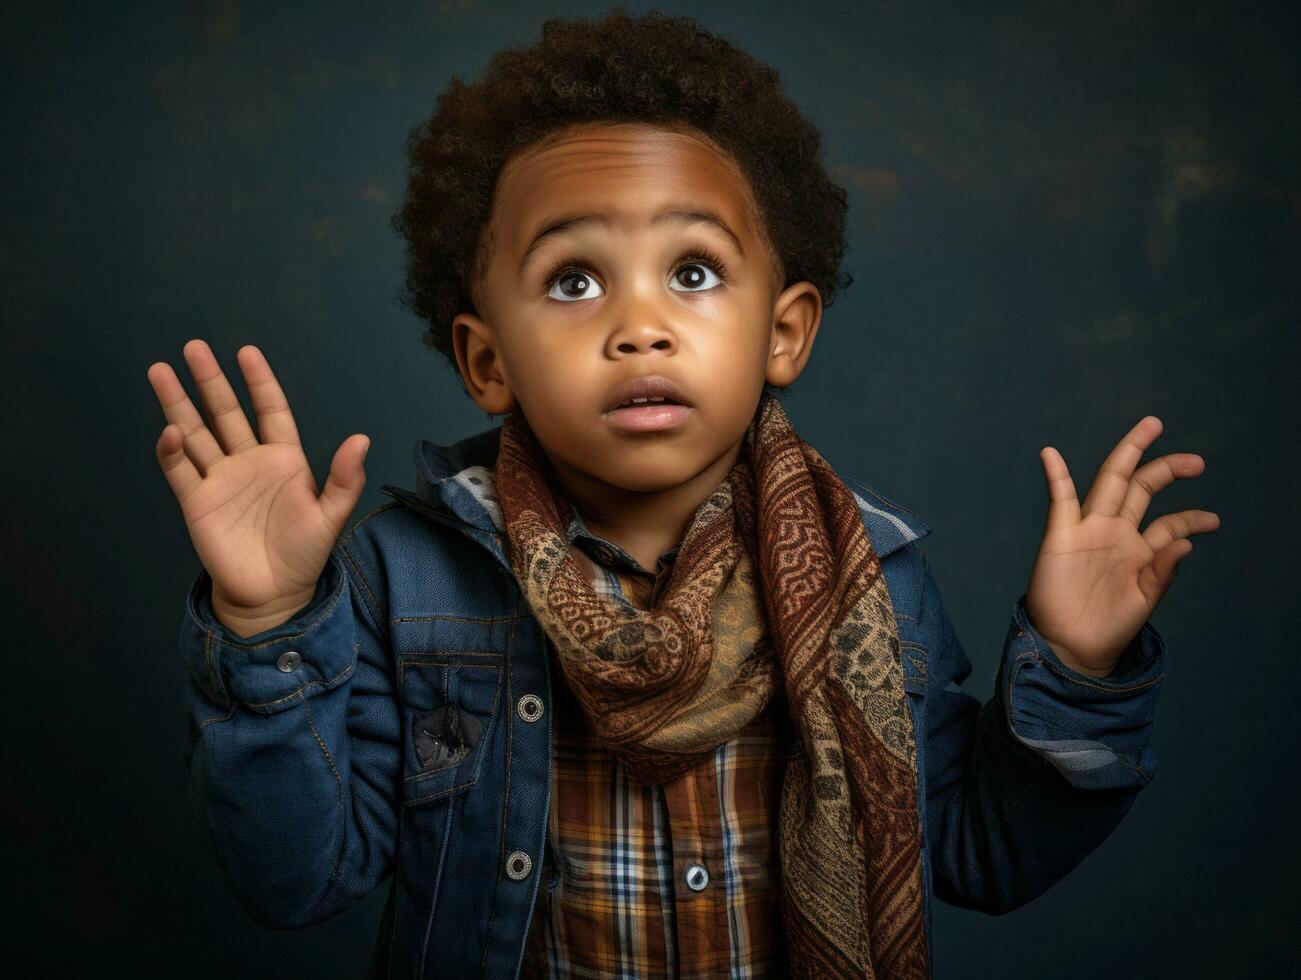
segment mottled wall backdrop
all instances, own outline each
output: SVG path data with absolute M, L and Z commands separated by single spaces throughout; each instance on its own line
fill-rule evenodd
M 1296 374 L 1301 224 L 1297 5 L 1223 2 L 910 2 L 671 4 L 770 62 L 824 134 L 828 165 L 849 188 L 853 285 L 827 315 L 810 368 L 785 405 L 801 432 L 838 467 L 918 512 L 934 529 L 926 548 L 975 669 L 967 689 L 988 699 L 1008 613 L 1025 585 L 1047 514 L 1039 448 L 1061 449 L 1083 494 L 1107 450 L 1147 412 L 1166 423 L 1152 452 L 1196 451 L 1208 462 L 1204 477 L 1162 491 L 1148 517 L 1191 506 L 1218 512 L 1222 529 L 1200 539 L 1155 620 L 1171 655 L 1154 735 L 1161 769 L 1117 832 L 1064 882 L 1003 918 L 935 905 L 937 977 L 1279 976 L 1300 971 L 1296 643 Z M 457 0 L 419 4 L 66 4 L 8 3 L 3 28 L 0 296 L 4 365 L 0 587 L 9 622 L 0 723 L 0 828 L 10 907 L 0 934 L 25 975 L 359 976 L 368 957 L 385 890 L 335 920 L 295 933 L 268 932 L 244 919 L 188 825 L 178 628 L 197 560 L 153 449 L 164 422 L 145 374 L 151 362 L 168 359 L 194 393 L 180 348 L 202 336 L 236 380 L 235 350 L 253 341 L 267 354 L 293 404 L 320 481 L 339 442 L 356 431 L 370 434 L 369 483 L 355 518 L 383 503 L 380 484 L 412 485 L 411 445 L 422 436 L 446 443 L 489 426 L 396 303 L 403 253 L 387 221 L 403 196 L 403 141 L 454 73 L 472 78 L 496 49 L 534 37 L 547 15 L 597 13 L 601 5 Z

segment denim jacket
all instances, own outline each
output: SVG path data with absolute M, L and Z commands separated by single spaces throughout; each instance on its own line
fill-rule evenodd
M 255 922 L 280 930 L 313 924 L 350 908 L 387 878 L 390 888 L 368 977 L 517 977 L 539 883 L 551 795 L 550 643 L 522 598 L 490 510 L 497 505 L 480 468 L 494 465 L 500 426 L 449 446 L 416 443 L 417 489 L 381 487 L 393 499 L 361 518 L 337 541 L 312 602 L 279 627 L 241 639 L 213 617 L 210 577 L 202 570 L 191 587 L 180 632 L 190 723 L 184 748 L 193 817 L 235 899 Z M 1098 679 L 1067 668 L 1027 620 L 1023 594 L 1012 608 L 993 695 L 983 706 L 961 688 L 971 669 L 918 543 L 931 530 L 919 517 L 860 482 L 841 476 L 856 495 L 867 531 L 882 565 L 898 626 L 907 695 L 916 737 L 927 940 L 931 944 L 931 898 L 997 915 L 1031 901 L 1070 871 L 1116 827 L 1157 767 L 1149 739 L 1165 663 L 1163 643 L 1149 623 L 1143 626 L 1111 675 Z

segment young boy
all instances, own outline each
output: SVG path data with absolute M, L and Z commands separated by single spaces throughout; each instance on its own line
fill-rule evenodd
M 475 402 L 505 424 L 450 446 L 416 445 L 417 484 L 342 533 L 364 485 L 365 436 L 346 439 L 319 496 L 283 393 L 256 346 L 238 352 L 260 428 L 255 437 L 210 349 L 194 340 L 184 350 L 214 429 L 210 432 L 166 363 L 148 371 L 168 421 L 156 448 L 202 562 L 181 632 L 194 723 L 186 752 L 196 813 L 234 895 L 256 921 L 282 929 L 321 921 L 393 878 L 370 976 L 543 977 L 685 976 L 924 977 L 930 973 L 930 897 L 999 914 L 1042 894 L 1109 834 L 1156 769 L 1149 731 L 1166 659 L 1148 619 L 1197 534 L 1219 526 L 1215 514 L 1189 510 L 1137 527 L 1155 491 L 1203 470 L 1200 456 L 1174 453 L 1135 467 L 1162 427 L 1149 415 L 1116 446 L 1081 507 L 1060 454 L 1041 454 L 1052 503 L 1027 591 L 1014 605 L 994 697 L 982 707 L 960 687 L 971 670 L 917 542 L 930 530 L 915 514 L 835 471 L 795 431 L 772 391 L 790 386 L 808 365 L 823 310 L 841 283 L 845 197 L 822 170 L 817 133 L 781 94 L 773 71 L 685 19 L 616 12 L 597 22 L 549 20 L 539 43 L 498 54 L 477 85 L 454 83 L 410 143 L 411 185 L 397 225 L 409 240 L 409 300 Z

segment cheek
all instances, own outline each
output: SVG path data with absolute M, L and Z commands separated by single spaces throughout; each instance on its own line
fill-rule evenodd
M 517 396 L 526 401 L 549 401 L 555 398 L 553 389 L 564 386 L 556 384 L 556 378 L 563 375 L 566 359 L 564 351 L 554 344 L 549 345 L 534 338 L 525 343 L 516 341 L 504 350 L 504 358 L 509 366 L 508 373 Z
M 599 407 L 604 397 L 601 380 L 592 378 L 585 368 L 585 362 L 573 350 L 536 345 L 521 353 L 514 373 L 516 395 L 535 430 L 540 434 L 544 431 L 568 443 L 581 442 L 591 436 L 598 422 Z

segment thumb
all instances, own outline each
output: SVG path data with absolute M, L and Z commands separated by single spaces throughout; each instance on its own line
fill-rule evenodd
M 1155 554 L 1152 562 L 1139 571 L 1138 582 L 1139 587 L 1153 607 L 1160 600 L 1172 584 L 1182 559 L 1192 552 L 1194 546 L 1188 538 L 1178 538 L 1168 543 Z
M 363 462 L 370 445 L 369 437 L 349 437 L 338 449 L 332 461 L 329 474 L 319 501 L 327 520 L 334 529 L 337 537 L 354 509 L 366 482 Z

